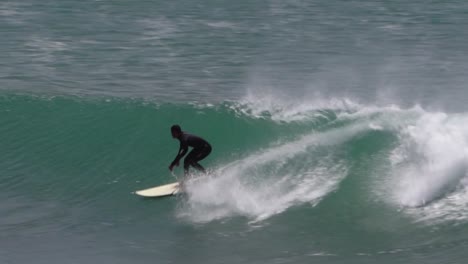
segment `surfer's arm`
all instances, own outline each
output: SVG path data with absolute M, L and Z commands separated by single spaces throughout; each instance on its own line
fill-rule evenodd
M 188 146 L 186 145 L 181 144 L 179 151 L 173 162 L 171 164 L 169 168 L 172 172 L 172 168 L 175 166 L 178 166 L 180 159 L 186 154 L 188 150 Z

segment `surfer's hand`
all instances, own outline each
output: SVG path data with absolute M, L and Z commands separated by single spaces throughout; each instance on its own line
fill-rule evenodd
M 169 165 L 169 170 L 172 171 L 174 166 L 179 166 L 179 162 L 174 162 L 176 163 L 171 163 L 170 167 Z

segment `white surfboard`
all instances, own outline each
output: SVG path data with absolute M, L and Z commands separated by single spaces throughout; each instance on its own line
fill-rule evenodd
M 174 182 L 176 183 L 167 184 L 150 188 L 148 189 L 141 190 L 134 192 L 138 195 L 146 197 L 160 197 L 174 195 L 180 192 L 180 189 L 179 182 Z

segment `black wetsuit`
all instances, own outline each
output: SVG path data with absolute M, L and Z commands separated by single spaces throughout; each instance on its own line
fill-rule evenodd
M 184 172 L 186 176 L 190 166 L 192 166 L 200 171 L 205 172 L 205 170 L 198 162 L 206 157 L 210 154 L 212 149 L 210 144 L 202 138 L 188 133 L 182 132 L 181 136 L 177 138 L 180 142 L 180 148 L 178 154 L 174 160 L 171 165 L 172 166 L 178 162 L 185 155 L 188 150 L 188 147 L 192 147 L 192 150 L 187 156 L 184 160 Z

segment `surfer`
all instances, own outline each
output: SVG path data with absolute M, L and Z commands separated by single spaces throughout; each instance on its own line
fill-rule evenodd
M 171 172 L 175 166 L 179 166 L 179 162 L 182 157 L 184 157 L 188 150 L 188 146 L 193 148 L 184 160 L 184 175 L 187 176 L 189 171 L 189 167 L 191 166 L 200 171 L 206 173 L 205 169 L 198 163 L 200 161 L 207 157 L 211 152 L 212 149 L 210 144 L 202 138 L 182 131 L 180 125 L 173 125 L 171 128 L 172 137 L 180 141 L 180 147 L 177 155 L 172 163 L 170 164 L 169 169 Z

